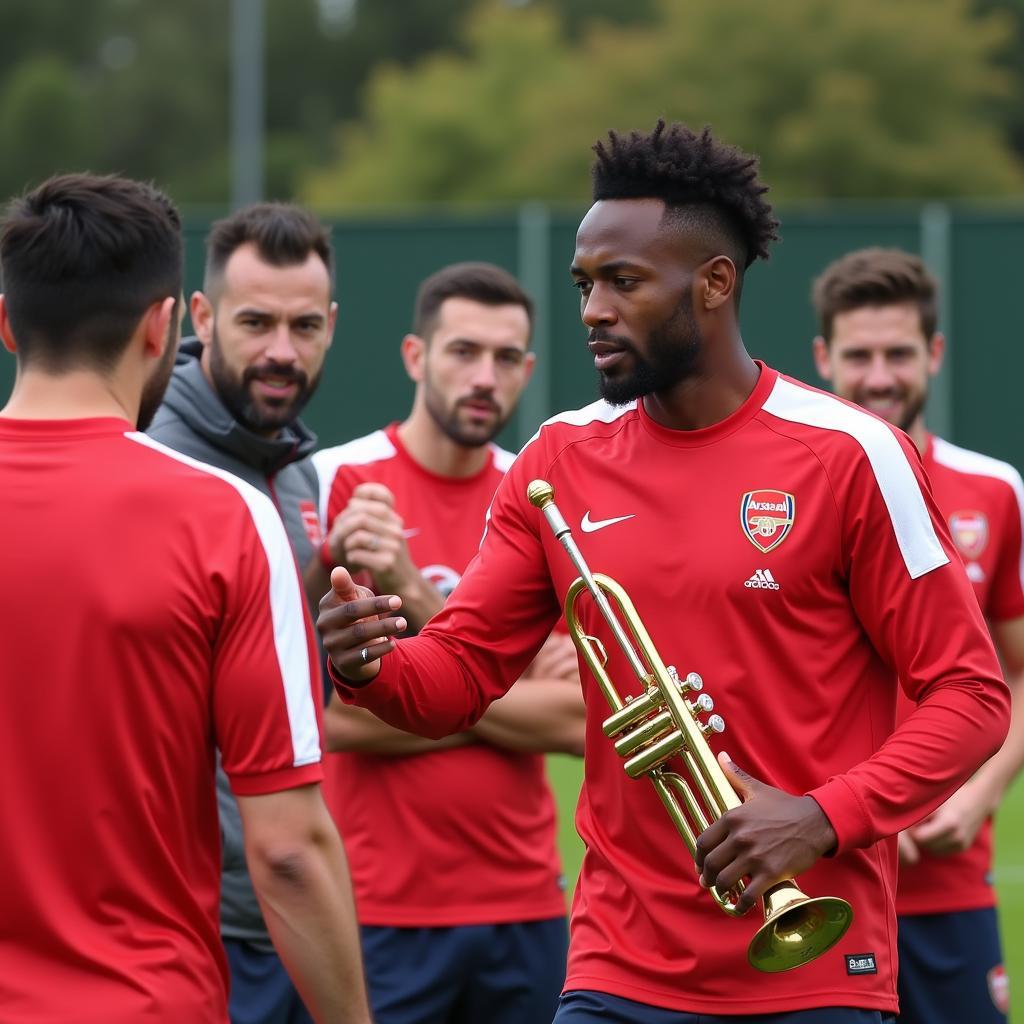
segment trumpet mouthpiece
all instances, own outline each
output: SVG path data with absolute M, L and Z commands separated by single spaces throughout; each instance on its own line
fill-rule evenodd
M 533 505 L 539 509 L 543 509 L 553 501 L 553 488 L 547 481 L 538 479 L 531 482 L 527 488 L 527 495 L 528 499 Z

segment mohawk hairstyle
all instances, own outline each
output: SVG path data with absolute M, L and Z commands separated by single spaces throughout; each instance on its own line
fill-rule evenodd
M 757 158 L 714 139 L 708 126 L 698 136 L 684 125 L 659 119 L 649 136 L 633 130 L 627 139 L 610 130 L 607 143 L 599 140 L 593 148 L 597 156 L 593 169 L 593 201 L 608 199 L 655 198 L 663 200 L 670 212 L 677 213 L 686 207 L 703 207 L 708 213 L 717 214 L 718 225 L 739 248 L 738 263 L 746 270 L 757 258 L 768 259 L 770 243 L 778 240 L 778 221 L 774 218 L 771 206 L 762 198 L 769 189 L 757 179 Z

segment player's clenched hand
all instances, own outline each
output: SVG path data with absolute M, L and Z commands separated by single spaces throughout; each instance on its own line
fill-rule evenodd
M 716 886 L 721 893 L 731 889 L 742 879 L 746 879 L 746 889 L 736 904 L 740 914 L 749 911 L 768 888 L 807 869 L 836 844 L 836 835 L 824 812 L 812 797 L 794 796 L 756 780 L 733 764 L 725 754 L 719 754 L 719 760 L 736 791 L 744 801 L 742 805 L 729 811 L 698 837 L 696 863 L 703 887 Z
M 407 629 L 406 619 L 393 615 L 401 606 L 401 599 L 394 595 L 374 596 L 370 590 L 355 584 L 346 568 L 336 567 L 331 574 L 332 589 L 321 599 L 317 626 L 331 662 L 341 674 L 355 682 L 367 682 L 379 672 L 379 659 L 395 648 L 393 636 Z
M 409 554 L 402 517 L 395 511 L 393 493 L 381 483 L 368 482 L 359 485 L 354 489 L 347 505 L 335 518 L 328 535 L 328 541 L 332 555 L 338 563 L 354 570 L 364 569 L 372 572 L 377 590 L 401 592 L 418 582 L 420 575 Z
M 973 788 L 969 781 L 930 815 L 911 829 L 910 834 L 915 843 L 935 854 L 942 856 L 963 852 L 969 849 L 982 825 L 990 812 L 990 806 Z

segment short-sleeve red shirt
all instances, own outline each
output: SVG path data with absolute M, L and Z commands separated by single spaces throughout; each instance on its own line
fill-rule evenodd
M 258 795 L 319 781 L 318 673 L 295 562 L 278 514 L 268 499 L 243 481 L 171 451 L 117 419 L 34 421 L 0 419 L 0 555 L 2 646 L 0 661 L 0 799 L 6 837 L 0 845 L 0 1019 L 7 1024 L 139 1024 L 227 1024 L 227 967 L 219 934 L 220 851 L 214 768 L 217 749 L 236 794 Z
M 361 924 L 404 927 L 433 927 L 538 920 L 565 914 L 565 892 L 556 843 L 556 812 L 541 755 L 514 752 L 480 742 L 449 750 L 398 757 L 349 752 L 325 756 L 325 794 L 347 849 Z M 355 487 L 364 482 L 382 483 L 395 495 L 395 509 L 402 517 L 411 558 L 423 574 L 447 597 L 478 549 L 489 504 L 513 456 L 492 444 L 485 468 L 468 478 L 453 478 L 432 473 L 410 457 L 394 425 L 314 455 L 321 481 L 321 504 L 328 524 L 344 509 Z
M 1017 471 L 1009 464 L 954 445 L 931 435 L 923 457 L 936 504 L 945 519 L 985 617 L 991 622 L 1006 621 L 1024 615 L 1024 583 L 1022 579 L 1022 516 L 1024 512 L 1024 486 Z M 937 856 L 922 848 L 919 864 L 900 867 L 897 909 L 898 914 L 935 914 L 995 906 L 995 892 L 992 881 L 992 819 L 985 822 L 970 849 L 960 854 Z M 897 709 L 900 716 L 908 715 L 914 704 L 903 696 Z

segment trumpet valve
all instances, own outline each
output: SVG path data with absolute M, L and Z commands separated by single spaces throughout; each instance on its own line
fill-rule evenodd
M 688 673 L 685 679 L 680 679 L 678 672 L 675 666 L 670 665 L 666 667 L 667 674 L 681 694 L 690 691 L 696 692 L 703 689 L 703 681 L 701 676 L 695 672 Z
M 704 736 L 708 736 L 721 733 L 725 731 L 725 723 L 722 717 L 718 714 L 714 714 L 709 717 L 705 723 L 700 723 L 699 727 Z
M 714 701 L 708 694 L 702 693 L 693 701 L 685 701 L 686 705 L 694 716 L 696 718 L 699 714 L 710 712 L 714 709 Z

